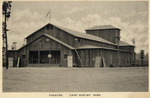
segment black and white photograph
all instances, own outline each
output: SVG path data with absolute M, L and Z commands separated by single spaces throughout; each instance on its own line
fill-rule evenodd
M 98 92 L 145 92 L 149 92 L 149 52 L 148 48 L 149 42 L 148 38 L 149 16 L 149 1 L 1 1 L 2 7 L 2 29 L 1 38 L 2 43 L 1 47 L 2 67 L 2 93 L 9 93 L 13 92 L 18 93 L 48 92 L 52 93 L 69 92 L 78 92 L 82 93 L 87 92 L 97 92 L 97 95 L 88 94 L 78 95 L 79 96 L 99 96 Z M 52 94 L 48 96 L 63 96 L 60 94 Z M 75 95 L 69 94 L 68 96 L 77 96 Z

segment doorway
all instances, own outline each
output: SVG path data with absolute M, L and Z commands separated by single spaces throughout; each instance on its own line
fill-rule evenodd
M 54 50 L 52 51 L 29 51 L 29 64 L 60 64 L 60 51 L 55 50 L 57 51 Z

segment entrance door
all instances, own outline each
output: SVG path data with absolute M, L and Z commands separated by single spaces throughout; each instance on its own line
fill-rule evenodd
M 40 51 L 40 64 L 60 64 L 60 51 Z
M 101 57 L 100 56 L 96 56 L 95 63 L 95 67 L 98 68 L 100 67 L 101 63 Z
M 67 56 L 67 66 L 69 67 L 73 67 L 73 60 L 72 56 Z
M 95 67 L 97 68 L 102 67 L 106 67 L 105 61 L 104 57 L 96 56 L 95 63 Z
M 13 67 L 13 58 L 8 58 L 9 62 L 9 67 Z

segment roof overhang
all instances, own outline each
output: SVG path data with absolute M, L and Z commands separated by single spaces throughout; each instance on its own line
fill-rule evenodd
M 115 49 L 111 48 L 101 47 L 89 45 L 85 45 L 81 46 L 75 49 L 79 50 L 92 49 L 101 49 L 108 50 L 117 51 L 119 51 L 117 50 L 119 49 Z M 121 53 L 122 52 L 131 52 L 129 51 L 123 50 L 119 50 Z

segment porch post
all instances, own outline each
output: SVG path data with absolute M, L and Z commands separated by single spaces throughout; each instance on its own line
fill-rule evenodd
M 38 51 L 38 64 L 40 64 L 40 51 Z

